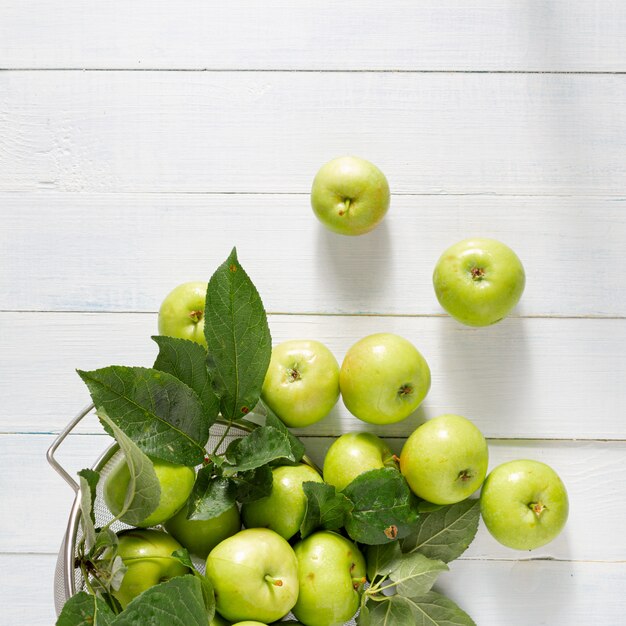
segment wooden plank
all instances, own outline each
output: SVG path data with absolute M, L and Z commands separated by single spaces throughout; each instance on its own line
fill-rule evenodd
M 310 3 L 268 2 L 261 4 L 248 0 L 237 0 L 219 4 L 193 0 L 180 5 L 142 0 L 131 3 L 115 0 L 107 2 L 69 0 L 62 10 L 43 0 L 26 3 L 15 0 L 4 0 L 0 22 L 0 57 L 2 67 L 53 68 L 94 68 L 295 69 L 322 70 L 333 69 L 551 71 L 624 71 L 626 52 L 623 31 L 626 9 L 620 0 L 591 1 L 553 0 L 549 3 L 482 0 L 469 5 L 461 0 L 423 0 L 418 3 L 404 0 L 385 3 L 348 0 L 339 4 L 326 0 Z
M 477 538 L 463 557 L 473 559 L 496 559 L 511 560 L 531 558 L 584 561 L 626 562 L 626 543 L 615 539 L 620 536 L 626 511 L 621 468 L 626 451 L 626 442 L 504 441 L 490 441 L 490 469 L 505 461 L 521 458 L 540 460 L 554 467 L 566 484 L 570 499 L 570 515 L 566 528 L 560 536 L 550 544 L 531 552 L 514 551 L 499 545 L 481 525 Z M 74 493 L 46 464 L 45 453 L 53 438 L 48 435 L 0 435 L 0 484 L 3 488 L 4 504 L 0 513 L 0 552 L 56 552 L 63 537 Z M 58 458 L 73 475 L 80 469 L 91 466 L 112 440 L 105 435 L 71 435 L 59 450 Z M 333 438 L 306 437 L 304 441 L 313 460 L 322 467 L 324 455 Z M 389 439 L 390 445 L 399 452 L 404 440 Z M 37 514 L 23 504 L 27 500 L 33 501 Z
M 622 151 L 626 140 L 626 84 L 621 75 L 461 74 L 270 72 L 14 72 L 0 72 L 0 117 L 4 126 L 0 142 L 0 191 L 55 189 L 65 191 L 200 192 L 308 192 L 314 174 L 325 160 L 351 152 L 374 161 L 388 176 L 393 193 L 578 194 L 623 195 L 626 164 Z
M 623 588 L 626 583 L 626 563 L 611 564 L 588 562 L 535 561 L 503 562 L 463 560 L 452 563 L 450 572 L 441 576 L 435 589 L 446 594 L 455 601 L 481 626 L 526 626 L 530 623 L 546 626 L 567 626 L 589 624 L 596 622 L 614 625 L 623 624 L 624 608 Z
M 0 245 L 0 310 L 156 311 L 168 291 L 181 281 L 207 279 L 236 243 L 241 258 L 262 295 L 267 309 L 277 312 L 408 314 L 441 314 L 430 280 L 438 256 L 453 242 L 474 235 L 494 237 L 508 243 L 524 261 L 528 286 L 514 315 L 626 316 L 626 300 L 617 296 L 622 290 L 626 266 L 622 245 L 626 238 L 626 213 L 623 199 L 605 198 L 442 196 L 395 196 L 384 223 L 372 233 L 358 238 L 342 237 L 329 232 L 314 218 L 307 195 L 260 195 L 0 193 L 0 211 L 4 213 Z M 85 258 L 92 260 L 86 273 Z
M 50 554 L 0 554 L 0 567 L 3 572 L 2 584 L 0 588 L 0 599 L 3 609 L 2 622 L 8 625 L 51 626 L 56 620 L 53 591 L 54 587 L 54 574 L 56 562 L 56 555 Z
M 450 573 L 441 574 L 436 589 L 452 598 L 482 626 L 527 626 L 530 612 L 534 624 L 549 626 L 568 626 L 598 621 L 613 625 L 621 624 L 624 610 L 623 589 L 626 584 L 626 566 L 622 563 L 611 563 L 543 561 L 503 562 L 494 561 L 457 561 L 452 564 Z M 28 624 L 32 626 L 49 626 L 55 620 L 51 588 L 56 555 L 0 554 L 0 568 L 10 573 L 0 590 L 6 624 Z M 32 586 L 32 572 L 37 572 L 37 593 L 27 592 Z
M 446 318 L 374 317 L 283 315 L 269 318 L 275 344 L 291 338 L 314 338 L 327 344 L 341 363 L 346 350 L 358 339 L 374 332 L 394 332 L 408 338 L 422 351 L 432 370 L 432 388 L 425 402 L 411 418 L 396 424 L 370 429 L 388 436 L 407 436 L 423 419 L 450 412 L 459 413 L 473 419 L 486 436 L 498 438 L 546 438 L 625 439 L 624 419 L 626 397 L 619 392 L 626 377 L 626 320 L 557 319 L 509 319 L 489 329 L 469 329 Z M 113 364 L 150 365 L 156 356 L 156 346 L 149 338 L 156 330 L 156 314 L 0 313 L 0 365 L 5 373 L 0 379 L 0 395 L 3 399 L 1 418 L 3 432 L 49 432 L 61 429 L 90 398 L 85 387 L 73 368 L 89 369 Z M 307 435 L 331 435 L 363 428 L 365 424 L 350 415 L 340 400 L 328 417 L 305 430 Z M 82 432 L 94 432 L 93 428 L 85 427 Z

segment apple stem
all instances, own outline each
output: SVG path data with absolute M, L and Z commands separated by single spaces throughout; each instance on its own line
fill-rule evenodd
M 283 581 L 279 579 L 274 578 L 268 574 L 264 577 L 267 582 L 277 587 L 282 587 L 283 585 Z
M 458 479 L 462 481 L 463 482 L 465 482 L 473 478 L 473 474 L 468 470 L 467 469 L 460 472 L 459 471 Z
M 398 395 L 402 397 L 411 395 L 413 392 L 413 386 L 407 383 L 401 386 L 398 390 Z
M 546 508 L 544 504 L 541 502 L 532 502 L 527 506 L 539 517 Z
M 294 382 L 300 380 L 301 376 L 301 375 L 297 368 L 295 366 L 294 368 L 290 368 L 288 371 L 289 377 L 291 382 Z
M 202 319 L 203 315 L 203 311 L 201 310 L 194 310 L 189 313 L 189 316 L 194 323 L 197 323 Z
M 366 578 L 364 577 L 360 577 L 362 578 L 352 578 L 353 587 L 356 591 L 357 590 L 366 582 Z
M 483 268 L 477 267 L 473 267 L 471 270 L 472 279 L 476 281 L 480 281 L 484 276 L 485 272 Z

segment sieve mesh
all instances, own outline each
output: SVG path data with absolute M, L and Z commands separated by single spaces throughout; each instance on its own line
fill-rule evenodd
M 76 549 L 82 538 L 79 503 L 81 493 L 77 493 L 75 501 L 71 511 L 66 534 L 61 545 L 56 565 L 54 581 L 54 597 L 56 614 L 59 615 L 64 604 L 73 594 L 85 589 L 85 585 L 80 569 L 72 566 L 78 553 Z M 116 443 L 108 448 L 94 465 L 93 469 L 100 472 L 101 477 L 98 484 L 94 508 L 95 523 L 96 527 L 101 527 L 108 523 L 113 517 L 106 505 L 103 498 L 102 487 L 106 478 L 123 456 Z M 212 451 L 224 434 L 226 428 L 225 424 L 219 422 L 212 426 L 207 448 Z M 245 436 L 249 431 L 243 428 L 231 427 L 228 433 L 224 438 L 217 451 L 222 453 L 234 438 Z M 205 560 L 191 556 L 196 568 L 203 573 L 205 572 Z M 111 529 L 116 532 L 131 527 L 121 522 L 117 521 L 111 525 Z M 353 619 L 346 622 L 345 626 L 355 626 L 357 622 Z M 296 619 L 293 615 L 289 614 L 289 618 Z

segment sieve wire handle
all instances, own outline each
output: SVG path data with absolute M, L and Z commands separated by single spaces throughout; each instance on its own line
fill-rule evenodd
M 59 475 L 67 482 L 74 492 L 78 492 L 80 486 L 57 460 L 54 455 L 58 448 L 77 425 L 95 406 L 91 404 L 86 407 L 61 431 L 48 450 L 46 456 L 48 462 Z

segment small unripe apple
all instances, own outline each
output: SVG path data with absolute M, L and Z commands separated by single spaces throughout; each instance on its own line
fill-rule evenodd
M 334 486 L 340 492 L 359 475 L 370 470 L 396 466 L 394 454 L 386 443 L 374 434 L 364 432 L 356 433 L 345 433 L 337 438 L 329 448 L 324 460 L 323 474 L 325 482 Z
M 433 283 L 436 295 L 442 307 L 453 317 L 463 324 L 474 326 L 487 326 L 502 320 L 517 303 L 522 295 L 525 285 L 525 273 L 521 261 L 509 247 L 494 239 L 476 238 L 461 241 L 448 248 L 441 256 L 436 265 L 433 275 Z
M 273 480 L 271 495 L 242 505 L 242 515 L 245 526 L 249 528 L 260 527 L 268 528 L 276 532 L 284 538 L 289 539 L 299 531 L 305 512 L 307 499 L 301 484 L 308 481 L 323 482 L 321 477 L 317 471 L 308 465 L 302 464 L 295 466 L 280 466 L 272 470 Z
M 299 428 L 308 426 L 324 418 L 335 405 L 339 396 L 339 366 L 334 356 L 327 347 L 318 341 L 306 340 L 294 340 L 281 343 L 273 348 L 270 362 L 262 388 L 262 399 L 287 426 Z
M 168 294 L 162 303 L 158 315 L 158 330 L 161 335 L 191 340 L 206 347 L 206 341 L 204 333 L 204 314 L 207 286 L 207 282 L 188 282 L 177 286 Z
M 488 448 L 485 438 L 477 427 L 467 419 L 461 416 L 449 414 L 433 418 L 417 428 L 405 442 L 400 457 L 400 468 L 412 491 L 419 497 L 432 503 L 442 505 L 455 503 L 465 499 L 480 487 L 486 475 L 488 464 Z
M 187 520 L 187 507 L 183 506 L 181 510 L 164 524 L 166 530 L 175 538 L 191 553 L 205 559 L 213 548 L 224 539 L 237 533 L 242 528 L 238 506 L 234 505 L 216 517 L 206 520 Z
M 549 543 L 559 535 L 566 523 L 569 509 L 568 496 L 565 486 L 556 472 L 546 464 L 532 460 L 517 460 L 498 465 L 488 476 L 481 491 L 481 514 L 486 526 L 495 539 L 507 547 L 519 550 L 531 550 Z
M 195 469 L 186 466 L 174 464 L 158 459 L 151 459 L 161 490 L 159 503 L 156 509 L 145 519 L 135 525 L 139 527 L 147 527 L 159 525 L 171 518 L 182 508 L 191 493 L 195 480 Z M 124 504 L 130 480 L 130 472 L 127 464 L 123 459 L 113 469 L 104 484 L 103 493 L 105 501 L 111 513 L 115 516 L 121 511 Z
M 278 534 L 268 529 L 256 528 L 244 530 L 224 540 L 211 551 L 206 561 L 206 574 L 215 589 L 217 610 L 223 617 L 234 622 L 253 619 L 261 619 L 268 623 L 278 620 L 287 614 L 292 608 L 298 598 L 298 574 L 296 557 L 289 543 Z
M 127 568 L 119 590 L 113 593 L 124 609 L 131 600 L 149 588 L 176 576 L 187 574 L 189 570 L 177 559 L 171 556 L 173 552 L 182 548 L 180 544 L 165 532 L 151 529 L 130 529 L 119 533 L 118 553 Z
M 431 381 L 430 370 L 424 358 L 411 342 L 400 336 L 390 333 L 378 333 L 364 338 L 353 345 L 346 354 L 340 370 L 340 391 L 345 406 L 353 415 L 362 420 L 374 424 L 389 424 L 403 420 L 416 410 L 428 393 Z
M 343 156 L 330 161 L 321 167 L 314 179 L 311 192 L 311 203 L 314 213 L 323 224 L 331 230 L 342 235 L 359 235 L 369 232 L 378 225 L 385 215 L 389 207 L 390 199 L 389 185 L 385 176 L 373 163 L 354 156 Z
M 334 532 L 322 531 L 311 535 L 296 545 L 294 549 L 298 560 L 299 593 L 298 600 L 293 609 L 293 615 L 308 626 L 334 626 L 350 620 L 357 611 L 366 578 L 366 566 L 364 558 L 354 543 Z

